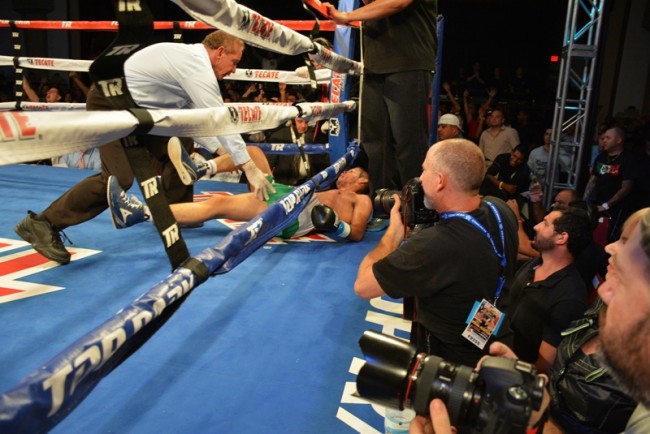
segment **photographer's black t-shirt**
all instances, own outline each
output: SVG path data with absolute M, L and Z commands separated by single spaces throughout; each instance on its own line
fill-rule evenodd
M 394 299 L 415 295 L 417 303 L 417 319 L 446 349 L 443 354 L 435 354 L 451 362 L 473 366 L 488 349 L 480 350 L 461 335 L 466 326 L 466 321 L 475 302 L 485 299 L 493 303 L 501 273 L 500 262 L 485 234 L 462 218 L 451 218 L 443 220 L 431 227 L 418 232 L 397 250 L 373 265 L 373 272 L 384 292 Z M 505 275 L 508 282 L 515 272 L 518 244 L 516 218 L 504 201 L 490 196 L 488 200 L 496 205 L 504 225 L 506 265 Z M 470 213 L 476 219 L 489 231 L 499 250 L 502 250 L 497 222 L 488 205 L 482 203 L 479 209 Z M 509 331 L 501 329 L 500 334 Z M 508 291 L 504 287 L 503 296 Z

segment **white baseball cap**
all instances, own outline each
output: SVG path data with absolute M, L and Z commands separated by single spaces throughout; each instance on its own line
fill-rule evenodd
M 449 113 L 448 113 L 441 116 L 438 122 L 439 125 L 451 125 L 456 126 L 461 132 L 462 130 L 462 126 L 461 128 L 460 120 L 456 115 Z

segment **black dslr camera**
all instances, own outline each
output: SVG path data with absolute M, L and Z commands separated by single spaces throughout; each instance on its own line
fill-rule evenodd
M 373 216 L 377 218 L 389 218 L 391 209 L 395 203 L 394 195 L 397 194 L 401 201 L 400 213 L 402 213 L 404 224 L 410 227 L 420 224 L 433 224 L 438 218 L 436 211 L 427 209 L 424 204 L 424 193 L 420 179 L 416 177 L 407 182 L 402 191 L 383 189 L 378 190 L 373 201 L 374 212 Z
M 449 363 L 439 357 L 417 352 L 415 346 L 397 338 L 369 330 L 361 337 L 359 344 L 366 360 L 357 377 L 357 392 L 364 399 L 382 406 L 401 409 L 412 408 L 418 415 L 428 415 L 430 402 L 436 397 L 444 401 L 449 413 L 451 422 L 461 433 L 526 433 L 531 412 L 540 408 L 543 396 L 543 379 L 536 376 L 535 367 L 525 362 L 497 357 L 488 357 L 477 371 L 466 366 Z

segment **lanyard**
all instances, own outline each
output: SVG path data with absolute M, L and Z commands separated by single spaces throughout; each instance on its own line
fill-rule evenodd
M 491 245 L 495 254 L 500 261 L 501 271 L 499 282 L 495 297 L 495 306 L 505 283 L 504 271 L 507 263 L 505 253 L 505 239 L 503 223 L 500 215 L 495 205 L 488 201 L 481 201 L 489 206 L 497 221 L 501 240 L 501 244 L 503 248 L 503 253 L 499 252 L 492 236 L 482 224 L 471 215 L 463 212 L 447 212 L 440 214 L 440 218 L 444 219 L 455 218 L 462 218 L 484 233 Z

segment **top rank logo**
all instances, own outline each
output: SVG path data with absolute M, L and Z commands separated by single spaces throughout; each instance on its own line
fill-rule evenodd
M 319 242 L 336 243 L 334 239 L 322 234 L 314 232 L 312 232 L 300 237 L 295 237 L 287 239 L 278 237 L 274 237 L 267 241 L 266 245 L 284 245 L 288 243 L 300 243 Z M 233 195 L 229 192 L 219 191 L 204 191 L 199 194 L 194 194 L 194 202 L 208 199 L 211 195 Z M 228 219 L 217 219 L 220 223 L 233 230 L 247 223 L 248 222 Z M 255 226 L 248 229 L 249 232 L 258 231 L 259 227 Z M 257 224 L 261 224 L 261 220 Z

